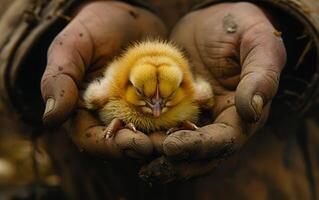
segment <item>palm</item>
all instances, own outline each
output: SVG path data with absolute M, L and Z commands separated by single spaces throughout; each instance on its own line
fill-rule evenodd
M 225 142 L 231 144 L 230 148 L 234 150 L 240 147 L 256 129 L 260 128 L 267 117 L 271 101 L 277 90 L 279 74 L 285 63 L 285 50 L 281 38 L 274 34 L 275 29 L 261 9 L 251 3 L 236 3 L 232 4 L 220 4 L 188 14 L 175 27 L 170 38 L 185 49 L 194 67 L 194 74 L 203 76 L 210 81 L 214 91 L 216 103 L 213 109 L 213 120 L 210 125 L 201 128 L 197 131 L 204 133 L 201 140 L 209 146 L 203 147 L 195 147 L 191 138 L 196 136 L 190 132 L 176 132 L 168 137 L 164 142 L 164 153 L 169 156 L 178 156 L 185 151 L 197 159 L 216 155 Z
M 263 125 L 267 117 L 271 101 L 276 92 L 280 73 L 285 63 L 286 56 L 284 45 L 278 34 L 274 34 L 275 30 L 265 13 L 258 7 L 250 3 L 222 3 L 195 11 L 187 15 L 176 25 L 171 34 L 170 38 L 185 49 L 194 67 L 194 74 L 205 77 L 212 85 L 215 95 L 216 102 L 213 109 L 213 119 L 210 124 L 202 127 L 195 131 L 188 131 L 184 130 L 175 132 L 164 139 L 161 145 L 156 145 L 163 148 L 162 152 L 171 159 L 186 159 L 189 161 L 172 163 L 164 157 L 157 159 L 143 169 L 141 174 L 163 182 L 167 182 L 173 179 L 182 179 L 206 173 L 214 169 L 220 161 L 241 147 L 254 132 Z M 173 175 L 162 176 L 158 171 L 158 165 L 163 166 L 161 162 L 170 167 L 168 171 L 174 171 Z M 164 166 L 163 174 L 168 175 L 164 172 L 168 170 Z
M 140 157 L 145 154 L 149 154 L 152 148 L 148 138 L 143 133 L 136 134 L 129 132 L 125 134 L 121 134 L 112 141 L 105 141 L 104 138 L 102 123 L 91 113 L 81 108 L 81 101 L 78 101 L 82 91 L 88 82 L 97 77 L 103 72 L 107 62 L 111 60 L 119 52 L 122 47 L 127 46 L 130 42 L 138 40 L 144 37 L 162 37 L 165 33 L 165 28 L 162 22 L 153 14 L 143 9 L 120 2 L 93 1 L 85 4 L 79 11 L 71 22 L 60 32 L 52 43 L 49 50 L 47 67 L 42 78 L 41 87 L 43 97 L 47 104 L 44 116 L 44 122 L 49 125 L 55 125 L 66 120 L 71 112 L 79 105 L 76 112 L 69 121 L 70 135 L 75 143 L 81 148 L 95 154 L 100 154 L 111 158 L 123 156 L 122 149 L 140 152 Z

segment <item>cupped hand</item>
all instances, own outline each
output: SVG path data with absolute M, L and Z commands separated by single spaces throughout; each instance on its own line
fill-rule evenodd
M 222 3 L 192 12 L 181 19 L 172 32 L 170 38 L 185 49 L 194 67 L 195 74 L 202 76 L 209 80 L 213 88 L 215 96 L 215 105 L 212 110 L 213 116 L 211 124 L 200 128 L 196 131 L 188 131 L 184 130 L 175 132 L 159 141 L 163 141 L 161 150 L 165 156 L 154 161 L 141 171 L 142 176 L 163 182 L 167 182 L 176 179 L 183 179 L 209 172 L 223 159 L 238 150 L 256 130 L 262 127 L 267 118 L 271 102 L 276 93 L 279 81 L 280 74 L 286 62 L 286 51 L 279 31 L 275 29 L 269 17 L 262 9 L 251 3 Z M 175 161 L 187 159 L 187 163 Z
M 160 19 L 147 10 L 132 6 L 124 3 L 111 1 L 98 1 L 84 4 L 76 13 L 73 19 L 56 37 L 49 48 L 47 66 L 42 78 L 41 89 L 43 98 L 46 103 L 46 108 L 43 117 L 44 124 L 51 126 L 59 125 L 66 120 L 75 109 L 68 126 L 71 138 L 81 148 L 91 153 L 98 154 L 111 158 L 117 158 L 122 156 L 123 152 L 132 157 L 142 157 L 152 152 L 152 145 L 148 137 L 141 133 L 134 133 L 126 129 L 121 131 L 126 133 L 116 135 L 115 140 L 105 140 L 103 132 L 103 126 L 96 117 L 81 107 L 78 100 L 81 96 L 81 92 L 92 79 L 101 75 L 105 68 L 107 62 L 111 61 L 113 57 L 117 55 L 122 47 L 128 46 L 128 43 L 147 37 L 163 37 L 165 34 L 165 28 Z

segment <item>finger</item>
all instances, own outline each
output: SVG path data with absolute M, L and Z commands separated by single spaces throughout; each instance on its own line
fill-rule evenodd
M 183 159 L 194 160 L 210 158 L 219 158 L 228 157 L 241 147 L 245 143 L 249 136 L 262 126 L 268 116 L 268 112 L 263 113 L 260 121 L 255 124 L 249 124 L 242 120 L 240 116 L 237 114 L 235 106 L 231 106 L 223 111 L 216 119 L 213 124 L 202 127 L 195 131 L 185 131 L 187 130 L 178 131 L 168 136 L 163 143 L 163 151 L 165 155 L 173 159 Z M 269 111 L 269 107 L 267 104 L 265 111 Z
M 240 48 L 240 57 L 242 68 L 239 85 L 236 90 L 236 96 L 235 101 L 237 110 L 242 118 L 250 122 L 257 121 L 260 119 L 263 108 L 269 102 L 270 102 L 276 93 L 278 87 L 280 74 L 286 62 L 286 53 L 284 45 L 281 38 L 278 34 L 275 34 L 276 31 L 268 21 L 253 26 L 247 29 L 247 30 L 243 35 Z
M 165 28 L 161 21 L 153 14 L 143 9 L 133 7 L 121 2 L 96 2 L 85 7 L 74 19 L 56 38 L 53 42 L 48 52 L 48 61 L 46 69 L 42 78 L 41 89 L 43 98 L 46 103 L 46 107 L 43 119 L 44 123 L 48 125 L 56 125 L 64 121 L 75 106 L 78 96 L 77 90 L 83 78 L 87 65 L 94 63 L 95 68 L 105 66 L 105 61 L 109 61 L 120 49 L 131 41 L 147 35 L 151 37 L 158 37 L 165 34 Z M 129 30 L 138 30 L 133 32 Z M 64 94 L 62 97 L 61 92 Z
M 163 154 L 163 143 L 167 136 L 168 135 L 164 132 L 156 132 L 149 134 L 149 137 L 152 142 L 154 149 L 154 153 L 159 155 Z
M 217 159 L 206 161 L 185 162 L 174 162 L 170 160 L 163 156 L 157 159 L 156 159 L 149 164 L 142 167 L 139 173 L 140 178 L 150 185 L 157 183 L 164 184 L 175 181 L 184 181 L 190 178 L 206 174 L 210 172 L 221 163 L 224 159 Z
M 75 18 L 54 40 L 49 48 L 47 65 L 41 81 L 41 90 L 43 98 L 46 103 L 46 106 L 43 118 L 44 123 L 48 125 L 56 125 L 64 121 L 72 110 L 73 110 L 78 98 L 78 87 L 85 73 L 85 69 L 91 61 L 93 49 L 93 45 L 89 34 L 86 28 Z
M 175 181 L 184 181 L 190 178 L 204 175 L 210 172 L 222 163 L 227 160 L 227 157 L 244 144 L 249 135 L 263 125 L 267 118 L 270 105 L 267 105 L 261 119 L 258 123 L 250 125 L 243 123 L 238 115 L 236 115 L 236 110 L 234 106 L 228 108 L 217 118 L 214 124 L 206 126 L 196 131 L 187 131 L 187 133 L 179 134 L 183 131 L 173 133 L 174 137 L 168 136 L 163 145 L 164 153 L 174 159 L 173 160 L 163 156 L 142 167 L 139 173 L 140 178 L 149 184 L 160 183 L 167 183 Z M 197 161 L 186 162 L 180 161 L 176 161 L 177 157 L 187 158 Z M 171 145 L 166 144 L 172 142 L 174 147 L 170 149 Z M 170 156 L 168 153 L 170 151 Z
M 102 156 L 104 158 L 113 159 L 117 159 L 122 158 L 125 156 L 142 159 L 148 156 L 152 153 L 153 146 L 149 138 L 144 134 L 138 131 L 136 133 L 128 129 L 123 129 L 117 132 L 114 138 L 106 139 L 104 131 L 105 127 L 100 125 L 100 122 L 93 117 L 88 111 L 82 110 L 78 110 L 75 115 L 70 122 L 69 127 L 70 131 L 69 132 L 70 136 L 73 141 L 80 149 L 88 152 L 94 155 Z

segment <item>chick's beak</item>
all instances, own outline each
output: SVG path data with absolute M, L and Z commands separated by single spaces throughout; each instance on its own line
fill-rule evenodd
M 158 102 L 156 102 L 156 103 L 152 105 L 153 116 L 155 117 L 159 117 L 161 113 L 162 108 L 161 107 L 160 103 Z
M 156 92 L 153 98 L 152 99 L 152 104 L 150 106 L 152 110 L 154 118 L 155 117 L 159 117 L 161 113 L 162 107 L 162 98 L 160 96 L 159 88 L 157 84 Z

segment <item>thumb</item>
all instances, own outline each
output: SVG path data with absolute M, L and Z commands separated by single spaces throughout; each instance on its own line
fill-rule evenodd
M 52 43 L 48 52 L 48 60 L 46 68 L 41 81 L 41 92 L 46 105 L 45 111 L 43 115 L 43 121 L 45 125 L 52 126 L 58 125 L 66 120 L 70 113 L 75 107 L 79 96 L 78 87 L 81 82 L 88 65 L 92 57 L 93 45 L 90 38 L 90 34 L 82 26 L 77 20 L 73 20 L 55 39 Z
M 49 75 L 48 73 L 43 76 L 41 85 L 41 89 L 44 100 L 46 104 L 45 110 L 43 116 L 43 121 L 45 125 L 51 126 L 55 126 L 65 121 L 69 114 L 74 108 L 76 104 L 78 97 L 78 90 L 76 85 L 74 81 L 67 75 L 62 74 L 60 75 Z
M 235 103 L 238 114 L 244 119 L 250 122 L 255 122 L 259 120 L 263 112 L 263 107 L 272 100 L 276 93 L 278 88 L 280 74 L 286 62 L 286 51 L 282 39 L 274 34 L 275 30 L 271 24 L 266 23 L 249 30 L 243 36 L 240 47 L 240 54 L 242 66 L 242 70 L 239 84 L 236 90 Z

